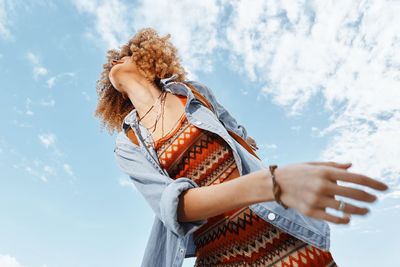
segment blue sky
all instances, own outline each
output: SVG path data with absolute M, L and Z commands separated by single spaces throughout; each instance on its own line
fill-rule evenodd
M 362 173 L 385 182 L 392 188 L 387 193 L 379 193 L 360 186 L 353 186 L 378 195 L 379 200 L 371 205 L 347 199 L 351 203 L 371 208 L 371 214 L 363 217 L 354 215 L 350 225 L 340 226 L 331 223 L 331 251 L 339 266 L 388 266 L 397 261 L 400 212 L 400 139 L 398 135 L 400 128 L 400 36 L 400 1 L 251 1 L 129 1 L 116 0 L 28 1 L 0 0 L 0 78 L 3 84 L 0 90 L 1 118 L 0 135 L 0 267 L 139 266 L 154 215 L 143 198 L 117 166 L 113 154 L 115 136 L 100 128 L 100 121 L 93 116 L 97 100 L 95 85 L 105 59 L 105 51 L 110 48 L 117 48 L 142 27 L 154 27 L 161 35 L 172 34 L 171 40 L 177 47 L 190 78 L 202 81 L 214 91 L 219 100 L 258 143 L 258 155 L 267 163 L 287 164 L 310 161 L 352 161 L 354 166 L 349 171 Z M 185 260 L 184 266 L 193 266 L 193 258 Z

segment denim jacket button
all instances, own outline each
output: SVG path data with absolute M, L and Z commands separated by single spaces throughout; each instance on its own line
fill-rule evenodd
M 180 250 L 181 255 L 182 254 L 184 253 L 184 249 L 182 247 Z
M 268 219 L 272 221 L 273 220 L 274 220 L 276 216 L 275 215 L 274 213 L 270 212 L 267 217 L 268 217 Z

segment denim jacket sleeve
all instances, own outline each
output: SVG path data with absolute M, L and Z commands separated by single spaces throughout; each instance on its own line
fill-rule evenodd
M 204 84 L 197 81 L 185 81 L 191 84 L 201 93 L 208 99 L 213 106 L 217 116 L 219 120 L 223 123 L 225 127 L 230 129 L 231 130 L 232 130 L 239 135 L 245 140 L 247 139 L 247 131 L 245 127 L 237 122 L 237 121 L 222 104 L 218 102 L 215 95 L 210 88 L 204 85 Z
M 186 177 L 180 177 L 175 180 L 164 174 L 161 174 L 146 158 L 138 146 L 132 143 L 126 136 L 124 132 L 120 132 L 117 138 L 114 153 L 117 162 L 122 171 L 128 175 L 137 189 L 143 196 L 154 212 L 157 217 L 163 222 L 166 227 L 178 236 L 183 236 L 191 233 L 208 221 L 206 220 L 201 220 L 189 222 L 179 222 L 177 219 L 177 210 L 180 194 L 184 191 L 191 188 L 199 187 L 194 181 Z

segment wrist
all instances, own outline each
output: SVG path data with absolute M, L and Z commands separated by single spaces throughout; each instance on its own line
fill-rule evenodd
M 272 201 L 274 200 L 273 189 L 273 184 L 272 177 L 268 168 L 261 168 L 263 169 L 257 171 L 259 175 L 257 175 L 258 179 L 256 183 L 254 185 L 255 194 L 258 198 L 258 202 L 265 202 Z
M 287 205 L 282 202 L 281 197 L 282 189 L 279 181 L 278 180 L 277 176 L 281 178 L 282 173 L 281 172 L 282 168 L 279 168 L 277 165 L 273 164 L 268 166 L 271 173 L 271 180 L 272 180 L 274 200 L 284 208 L 286 209 L 290 208 Z

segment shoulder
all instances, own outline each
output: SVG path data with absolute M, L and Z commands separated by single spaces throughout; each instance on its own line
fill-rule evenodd
M 185 83 L 187 83 L 193 86 L 199 91 L 202 93 L 207 90 L 209 90 L 209 88 L 207 88 L 205 84 L 199 81 L 195 80 L 185 80 Z
M 195 87 L 196 90 L 209 100 L 209 101 L 214 102 L 214 98 L 215 98 L 214 94 L 211 89 L 202 82 L 195 80 L 187 80 L 184 82 L 190 84 Z

